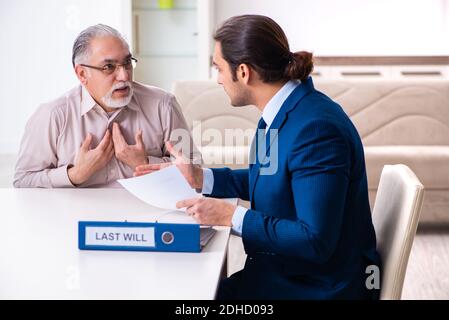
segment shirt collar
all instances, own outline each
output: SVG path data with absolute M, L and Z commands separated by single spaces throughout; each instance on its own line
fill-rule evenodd
M 85 86 L 81 85 L 81 116 L 82 116 L 98 105 L 96 102 L 85 87 Z M 140 109 L 138 101 L 137 101 L 135 92 L 134 90 L 133 96 L 129 104 L 123 108 L 119 109 L 122 110 L 128 108 L 136 111 Z
M 85 87 L 82 84 L 81 89 L 81 116 L 82 116 L 88 112 L 97 105 L 97 104 Z
M 290 80 L 272 97 L 265 107 L 263 111 L 262 116 L 267 125 L 266 130 L 268 130 L 282 106 L 285 101 L 298 85 L 300 85 L 300 81 L 294 80 Z

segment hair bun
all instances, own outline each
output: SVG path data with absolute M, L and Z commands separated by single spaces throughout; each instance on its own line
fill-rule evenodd
M 300 52 L 290 53 L 289 56 L 289 61 L 286 67 L 285 76 L 290 79 L 299 79 L 302 81 L 306 80 L 313 71 L 313 54 L 309 52 L 305 51 L 298 51 Z

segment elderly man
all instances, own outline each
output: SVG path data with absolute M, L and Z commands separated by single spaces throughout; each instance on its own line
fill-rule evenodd
M 131 177 L 136 166 L 143 164 L 169 162 L 169 154 L 165 147 L 165 142 L 175 138 L 170 136 L 178 130 L 178 138 L 188 132 L 187 125 L 174 96 L 158 88 L 148 86 L 132 81 L 133 69 L 137 61 L 131 54 L 127 43 L 118 31 L 108 26 L 99 24 L 88 28 L 81 32 L 75 41 L 73 48 L 72 63 L 80 84 L 59 98 L 38 108 L 27 124 L 21 145 L 14 178 L 14 187 L 115 187 L 117 179 Z M 194 146 L 188 133 L 187 134 L 190 146 Z

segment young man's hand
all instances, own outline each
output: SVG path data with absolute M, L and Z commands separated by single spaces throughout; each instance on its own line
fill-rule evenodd
M 211 198 L 202 198 L 196 198 L 188 199 L 180 201 L 176 204 L 178 208 L 187 208 L 187 213 L 193 217 L 198 223 L 206 225 L 232 226 L 232 218 L 237 206 L 223 200 Z

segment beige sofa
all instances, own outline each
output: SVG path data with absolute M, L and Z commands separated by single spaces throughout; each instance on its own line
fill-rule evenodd
M 358 130 L 365 147 L 368 180 L 371 203 L 373 205 L 382 167 L 386 164 L 404 163 L 415 172 L 426 188 L 426 192 L 421 217 L 421 222 L 449 223 L 449 81 L 421 80 L 396 81 L 386 80 L 353 80 L 349 81 L 335 80 L 315 80 L 315 86 L 339 103 L 351 118 Z M 246 167 L 248 159 L 248 148 L 261 113 L 253 106 L 237 108 L 230 106 L 228 98 L 222 88 L 212 81 L 182 81 L 174 84 L 174 93 L 179 102 L 194 136 L 195 142 L 200 145 L 206 166 L 215 167 L 224 165 L 236 168 Z

